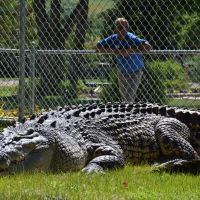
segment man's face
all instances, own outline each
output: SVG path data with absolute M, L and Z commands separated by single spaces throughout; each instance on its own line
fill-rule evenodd
M 116 28 L 116 32 L 119 38 L 122 40 L 124 39 L 128 31 L 128 26 L 129 26 L 127 22 L 128 21 L 121 21 L 115 24 Z

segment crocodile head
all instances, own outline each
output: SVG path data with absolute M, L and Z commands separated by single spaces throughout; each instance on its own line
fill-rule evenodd
M 28 128 L 20 125 L 17 127 L 11 127 L 4 129 L 3 133 L 0 137 L 0 175 L 12 173 L 27 171 L 31 171 L 35 169 L 40 170 L 46 170 L 49 168 L 52 157 L 53 151 L 50 147 L 49 141 L 46 136 L 36 131 L 32 127 Z

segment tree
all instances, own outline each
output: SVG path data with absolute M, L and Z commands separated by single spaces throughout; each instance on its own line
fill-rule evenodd
M 79 9 L 76 16 L 79 20 L 77 21 L 75 34 L 74 45 L 74 49 L 76 50 L 80 50 L 84 49 L 84 47 L 86 32 L 88 24 L 88 6 L 89 0 L 83 0 L 81 4 L 81 8 L 83 9 Z M 77 86 L 78 78 L 77 74 L 81 74 L 79 70 L 83 68 L 83 63 L 84 59 L 83 59 L 82 55 L 72 55 L 71 60 L 71 62 L 73 69 L 70 74 L 68 78 L 69 78 L 71 85 L 69 88 L 69 94 L 71 98 L 75 98 L 77 95 Z M 73 61 L 75 60 L 76 62 Z
M 138 35 L 145 37 L 152 45 L 154 49 L 178 49 L 182 48 L 187 49 L 199 49 L 200 42 L 197 36 L 199 33 L 200 14 L 199 11 L 198 0 L 181 0 L 177 1 L 167 0 L 159 0 L 161 1 L 153 0 L 117 0 L 114 9 L 112 9 L 108 12 L 104 13 L 104 16 L 106 27 L 104 27 L 106 31 L 103 31 L 103 34 L 107 35 L 109 33 L 113 32 L 113 27 L 109 24 L 113 24 L 113 21 L 118 17 L 126 17 L 130 24 L 130 31 L 134 32 Z
M 46 0 L 33 0 L 33 7 L 35 14 L 35 18 L 36 22 L 39 41 L 39 48 L 44 49 L 53 50 L 64 49 L 66 41 L 76 25 L 74 42 L 77 49 L 82 49 L 84 45 L 84 40 L 87 23 L 88 7 L 88 0 L 79 0 L 79 1 L 74 9 L 62 25 L 61 21 L 61 17 L 62 11 L 61 0 L 52 0 L 50 6 L 50 10 L 47 14 Z M 59 84 L 62 79 L 63 81 L 64 69 L 64 61 L 62 56 L 54 55 L 44 55 L 40 60 L 40 69 L 43 69 L 39 72 L 41 79 L 41 86 L 40 90 L 42 94 L 49 95 L 57 94 L 60 88 Z M 81 30 L 83 34 L 81 36 Z M 77 63 L 74 64 L 77 65 Z
M 200 81 L 200 59 L 199 55 L 195 55 L 190 57 L 186 60 L 186 64 L 188 67 L 188 75 L 191 81 L 195 83 L 199 83 Z

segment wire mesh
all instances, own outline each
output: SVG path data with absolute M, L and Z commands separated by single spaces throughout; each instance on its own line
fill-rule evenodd
M 81 104 L 98 102 L 130 101 L 122 96 L 119 87 L 119 76 L 115 53 L 111 52 L 96 53 L 95 48 L 99 41 L 111 35 L 116 34 L 115 20 L 121 16 L 129 21 L 129 32 L 135 34 L 138 38 L 147 40 L 152 47 L 151 51 L 141 53 L 144 59 L 143 73 L 134 101 L 153 102 L 177 106 L 188 107 L 200 109 L 200 85 L 200 41 L 199 36 L 200 16 L 198 0 L 180 0 L 176 1 L 136 0 L 71 0 L 67 1 L 61 0 L 27 0 L 25 14 L 25 43 L 26 47 L 25 56 L 25 85 L 24 89 L 25 95 L 25 113 L 28 115 L 46 108 L 54 108 L 68 104 Z M 19 24 L 19 15 L 20 0 L 5 0 L 0 2 L 0 82 L 0 117 L 18 116 L 19 102 L 19 77 L 20 67 L 19 63 L 20 49 L 19 39 L 20 35 Z M 127 91 L 129 84 L 132 89 L 134 84 L 130 79 L 124 82 L 121 90 Z

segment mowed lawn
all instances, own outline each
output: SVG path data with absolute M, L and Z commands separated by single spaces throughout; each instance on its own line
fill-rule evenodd
M 85 174 L 80 172 L 62 173 L 53 174 L 51 173 L 39 173 L 11 175 L 9 176 L 0 178 L 0 199 L 4 199 L 21 200 L 25 199 L 29 200 L 52 199 L 57 199 L 64 200 L 62 199 L 81 200 L 118 200 L 130 199 L 143 200 L 160 199 L 179 200 L 183 199 L 188 200 L 196 200 L 200 199 L 200 176 L 185 174 L 170 174 L 166 173 L 152 172 L 150 166 L 127 166 L 123 169 L 119 169 L 114 171 L 107 172 L 104 174 Z

